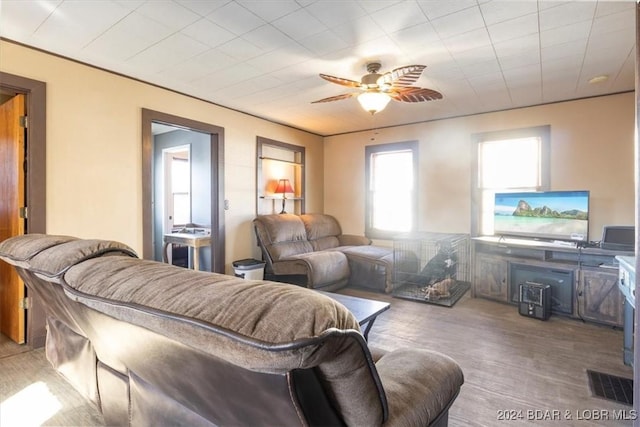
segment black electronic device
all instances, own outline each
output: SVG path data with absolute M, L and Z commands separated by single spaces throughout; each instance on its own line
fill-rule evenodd
M 603 232 L 600 246 L 602 249 L 633 252 L 635 249 L 635 226 L 619 226 L 607 225 L 603 227 Z
M 520 304 L 520 284 L 533 283 L 551 286 L 550 297 L 551 302 L 550 309 L 553 314 L 572 315 L 573 311 L 574 297 L 575 270 L 559 268 L 555 266 L 542 266 L 513 263 L 510 263 L 509 284 L 510 288 L 509 293 L 514 304 Z
M 518 308 L 521 315 L 547 321 L 551 314 L 551 286 L 547 284 L 536 283 L 528 281 L 519 285 L 519 299 Z

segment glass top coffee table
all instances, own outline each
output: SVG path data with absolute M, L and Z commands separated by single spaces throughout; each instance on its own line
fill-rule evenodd
M 364 339 L 368 339 L 368 334 L 378 315 L 390 308 L 390 303 L 363 298 L 323 291 L 317 291 L 340 303 L 353 313 L 361 327 L 365 325 L 363 332 Z

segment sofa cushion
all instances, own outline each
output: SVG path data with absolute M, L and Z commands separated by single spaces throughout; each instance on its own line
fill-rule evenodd
M 358 258 L 365 259 L 372 262 L 376 262 L 385 265 L 392 265 L 393 261 L 393 249 L 385 247 L 368 245 L 364 246 L 355 246 L 342 248 L 342 251 L 350 258 Z
M 329 236 L 337 236 L 343 233 L 336 219 L 332 216 L 324 214 L 304 214 L 299 216 L 303 222 L 305 227 L 307 239 L 310 240 L 315 240 Z
M 463 373 L 459 365 L 451 358 L 438 352 L 422 349 L 413 349 L 405 348 L 386 353 L 375 363 L 389 402 L 389 418 L 384 426 L 406 426 L 429 425 L 435 421 L 448 407 L 456 397 L 464 381 Z M 415 396 L 422 396 L 419 400 L 414 399 Z
M 19 267 L 28 268 L 30 259 L 44 250 L 62 243 L 77 239 L 75 237 L 67 236 L 52 236 L 34 233 L 4 240 L 0 244 L 0 259 L 4 258 Z
M 340 243 L 338 238 L 334 236 L 327 236 L 314 240 L 310 240 L 310 244 L 312 245 L 314 251 L 322 251 L 338 247 Z
M 267 248 L 273 262 L 276 262 L 289 259 L 293 256 L 300 254 L 314 252 L 309 242 L 305 241 L 299 241 L 297 242 L 285 242 L 276 244 L 268 245 Z
M 244 280 L 231 276 L 191 270 L 155 262 L 115 256 L 91 259 L 70 268 L 64 277 L 64 283 L 81 293 L 112 301 L 142 306 L 185 317 L 199 320 L 234 331 L 244 336 L 272 344 L 285 343 L 305 338 L 314 337 L 331 328 L 359 330 L 358 322 L 346 308 L 330 298 L 307 289 L 282 283 Z
M 304 214 L 299 216 L 304 224 L 306 232 L 306 236 L 312 246 L 314 251 L 320 251 L 337 247 L 340 243 L 338 236 L 342 234 L 341 229 L 336 219 L 330 215 L 320 214 Z
M 307 240 L 304 224 L 297 215 L 289 214 L 276 214 L 272 215 L 263 215 L 258 218 L 263 227 L 267 238 L 269 239 L 263 243 L 272 244 L 303 241 Z
M 127 255 L 127 256 L 137 258 L 135 251 L 125 244 L 118 242 L 94 239 L 90 240 L 78 239 L 64 242 L 43 250 L 34 256 L 30 261 L 30 270 L 35 273 L 49 278 L 58 277 L 72 266 L 85 260 L 110 254 Z
M 313 248 L 307 239 L 304 224 L 297 215 L 289 214 L 275 214 L 273 215 L 262 215 L 257 217 L 254 222 L 260 243 L 267 252 L 267 254 L 274 263 L 298 254 L 312 252 Z

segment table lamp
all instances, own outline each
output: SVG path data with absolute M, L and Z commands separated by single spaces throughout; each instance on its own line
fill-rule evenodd
M 285 209 L 286 193 L 293 193 L 294 191 L 290 183 L 289 179 L 280 179 L 276 188 L 274 192 L 276 194 L 282 194 L 282 209 L 280 214 L 286 214 Z

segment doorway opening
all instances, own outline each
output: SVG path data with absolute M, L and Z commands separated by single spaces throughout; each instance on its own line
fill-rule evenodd
M 155 183 L 156 205 L 157 216 L 155 221 L 158 222 L 160 233 L 156 233 L 154 244 L 155 259 L 159 261 L 158 251 L 164 235 L 184 230 L 193 225 L 192 216 L 192 203 L 191 190 L 192 186 L 191 145 L 182 145 L 173 147 L 162 148 L 158 159 L 154 165 L 159 172 Z M 168 263 L 185 267 L 189 266 L 188 248 L 169 244 L 162 255 Z M 206 212 L 205 218 L 210 215 L 210 197 L 206 197 L 196 201 Z M 154 123 L 154 143 L 157 153 L 161 143 L 155 130 L 157 127 Z M 180 132 L 177 128 L 174 133 L 178 133 L 175 139 L 180 142 Z M 205 162 L 204 167 L 210 169 L 210 162 Z M 205 256 L 205 269 L 207 269 L 206 260 L 206 254 L 201 254 Z M 169 136 L 175 136 L 172 132 Z M 203 224 L 199 226 L 205 228 Z
M 26 161 L 27 136 L 24 121 L 26 114 L 26 96 L 22 94 L 11 95 L 4 91 L 0 91 L 0 163 L 0 241 L 25 234 L 26 230 L 26 217 L 23 213 L 26 205 L 25 190 L 26 175 L 23 166 Z M 25 310 L 20 306 L 25 302 L 26 292 L 25 285 L 14 268 L 5 263 L 0 263 L 0 333 L 9 338 L 16 343 L 21 344 L 25 343 L 25 325 L 26 321 Z
M 211 235 L 211 174 L 213 170 L 211 160 L 210 134 L 184 129 L 153 122 L 152 127 L 154 154 L 153 158 L 154 178 L 154 259 L 185 267 L 192 267 L 211 272 L 211 248 L 205 244 Z M 185 234 L 189 234 L 185 239 L 199 242 L 198 249 L 174 242 Z M 166 244 L 167 240 L 171 240 L 173 244 Z
M 28 233 L 45 233 L 46 215 L 46 83 L 7 73 L 0 72 L 0 104 L 5 104 L 19 98 L 24 98 L 24 104 L 20 109 L 24 117 L 20 122 L 18 133 L 24 138 L 18 159 L 8 148 L 5 138 L 1 148 L 0 169 L 2 177 L 2 193 L 0 199 L 1 221 L 0 228 L 4 230 L 0 240 L 19 234 Z M 12 354 L 18 347 L 15 342 L 24 343 L 33 349 L 44 345 L 46 335 L 45 318 L 41 302 L 29 294 L 22 281 L 16 282 L 16 274 L 14 269 L 0 266 L 0 297 L 1 327 L 6 333 L 0 339 L 0 355 Z M 14 204 L 5 203 L 9 200 L 15 200 L 16 196 L 20 196 L 20 214 L 14 210 Z M 1 123 L 0 128 L 7 130 L 7 123 Z M 22 182 L 20 186 L 18 175 L 22 175 Z M 19 223 L 18 228 L 7 225 Z M 13 283 L 12 289 L 8 289 L 8 283 Z
M 223 164 L 224 129 L 217 126 L 150 110 L 142 109 L 143 160 L 143 258 L 169 262 L 173 264 L 185 266 L 197 266 L 202 270 L 225 273 Z M 178 232 L 210 234 L 210 244 L 194 252 L 179 246 L 165 245 L 165 235 Z

